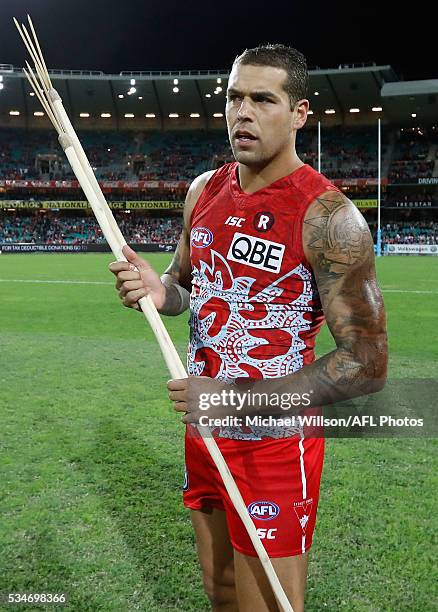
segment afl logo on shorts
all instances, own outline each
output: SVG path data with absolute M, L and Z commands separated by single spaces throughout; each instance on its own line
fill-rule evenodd
M 278 505 L 272 502 L 268 501 L 255 501 L 248 505 L 248 511 L 252 518 L 260 520 L 271 520 L 275 518 L 279 515 L 280 509 Z
M 204 227 L 196 227 L 191 230 L 191 246 L 197 248 L 204 248 L 209 246 L 213 241 L 213 233 L 208 228 Z

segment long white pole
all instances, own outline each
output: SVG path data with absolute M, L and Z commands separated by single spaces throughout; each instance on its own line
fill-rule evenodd
M 378 122 L 378 144 L 377 148 L 378 164 L 378 182 L 377 187 L 378 191 L 377 202 L 377 245 L 376 243 L 377 251 L 377 256 L 380 257 L 382 253 L 381 252 L 381 120 L 379 117 Z
M 321 123 L 322 122 L 318 121 L 318 171 L 320 174 L 321 170 Z

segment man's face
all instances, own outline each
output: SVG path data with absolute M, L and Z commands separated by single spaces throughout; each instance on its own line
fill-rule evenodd
M 266 165 L 286 149 L 293 147 L 294 137 L 294 113 L 291 109 L 289 96 L 283 88 L 287 75 L 285 69 L 267 66 L 234 64 L 229 79 L 227 92 L 226 115 L 229 139 L 235 159 L 239 162 L 250 167 L 262 167 Z

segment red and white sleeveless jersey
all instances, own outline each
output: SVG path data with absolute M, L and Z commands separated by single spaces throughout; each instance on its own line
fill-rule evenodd
M 311 202 L 324 192 L 337 189 L 323 176 L 305 164 L 289 175 L 251 194 L 242 192 L 237 177 L 237 162 L 223 166 L 213 174 L 198 200 L 191 217 L 190 252 L 192 269 L 191 316 L 191 335 L 188 350 L 188 370 L 191 375 L 208 376 L 229 382 L 245 377 L 266 378 L 287 376 L 314 360 L 315 338 L 323 322 L 321 304 L 310 266 L 304 255 L 302 240 L 302 226 L 305 213 Z M 283 437 L 298 432 L 285 432 L 285 428 L 246 428 L 221 428 L 220 436 L 241 439 L 259 439 L 264 436 Z

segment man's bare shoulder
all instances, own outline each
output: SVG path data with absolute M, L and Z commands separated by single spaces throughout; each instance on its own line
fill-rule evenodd
M 205 172 L 194 179 L 190 186 L 186 196 L 185 204 L 184 209 L 184 216 L 185 222 L 187 225 L 189 221 L 194 208 L 202 192 L 210 179 L 217 170 L 211 170 Z
M 361 263 L 366 259 L 373 259 L 373 244 L 367 222 L 355 205 L 343 193 L 336 191 L 327 191 L 316 198 L 310 205 L 305 215 L 303 227 L 303 244 L 306 255 L 312 264 L 330 261 L 334 267 L 354 266 Z
M 212 176 L 217 170 L 211 170 L 203 173 L 195 178 L 191 184 L 189 190 L 197 199 L 208 182 Z
M 327 208 L 327 206 L 331 210 L 340 206 L 356 209 L 356 207 L 352 201 L 342 192 L 336 189 L 332 189 L 326 191 L 314 199 L 308 209 L 308 213 L 313 208 Z

